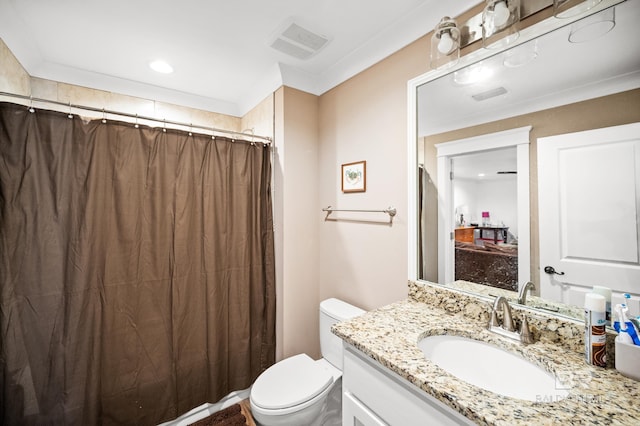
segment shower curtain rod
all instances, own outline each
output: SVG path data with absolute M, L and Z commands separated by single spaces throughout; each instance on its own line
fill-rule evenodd
M 142 120 L 151 121 L 158 123 L 175 125 L 195 129 L 206 130 L 211 132 L 222 133 L 230 135 L 238 135 L 246 137 L 261 139 L 261 143 L 266 145 L 272 142 L 272 137 L 256 135 L 248 133 L 220 129 L 213 127 L 199 125 L 163 119 L 160 119 L 123 112 L 116 111 L 69 103 L 65 103 L 60 101 L 51 100 L 6 92 L 0 92 L 0 96 L 12 97 L 35 102 L 46 103 L 78 109 L 106 114 L 138 119 Z

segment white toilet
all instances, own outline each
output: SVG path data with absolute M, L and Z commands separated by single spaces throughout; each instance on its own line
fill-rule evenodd
M 306 354 L 296 355 L 283 360 L 270 367 L 257 378 L 251 389 L 250 401 L 253 418 L 261 425 L 266 426 L 293 425 L 312 425 L 317 424 L 329 393 L 334 384 L 342 376 L 343 355 L 342 340 L 331 333 L 331 327 L 334 323 L 362 315 L 365 311 L 337 299 L 331 298 L 321 302 L 319 326 L 322 359 L 315 361 Z

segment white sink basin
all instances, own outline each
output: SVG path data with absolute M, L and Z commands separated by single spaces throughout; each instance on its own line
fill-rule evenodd
M 568 395 L 568 391 L 547 371 L 513 353 L 508 352 L 490 344 L 463 337 L 451 335 L 438 335 L 427 337 L 418 342 L 418 346 L 422 351 L 426 358 L 454 376 L 466 382 L 489 391 L 505 396 L 536 402 L 553 402 L 563 399 Z

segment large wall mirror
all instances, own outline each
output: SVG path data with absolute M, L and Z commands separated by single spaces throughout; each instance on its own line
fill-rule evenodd
M 549 17 L 521 31 L 518 41 L 503 50 L 477 49 L 446 70 L 434 70 L 409 82 L 409 135 L 410 187 L 409 278 L 447 285 L 463 284 L 465 290 L 491 295 L 508 293 L 517 302 L 518 290 L 532 280 L 541 308 L 580 315 L 585 293 L 595 285 L 614 287 L 613 303 L 626 292 L 640 295 L 640 128 L 632 123 L 640 121 L 640 1 L 602 1 L 599 6 L 569 20 Z M 604 250 L 612 267 L 602 274 L 589 267 Z M 592 139 L 616 149 L 601 152 L 599 146 L 567 150 Z M 557 159 L 574 174 L 569 176 L 550 168 L 548 158 Z M 560 261 L 549 255 L 556 250 L 564 257 Z M 565 143 L 564 147 L 552 152 L 546 148 Z M 610 197 L 624 194 L 625 202 Z M 549 241 L 561 248 L 549 250 Z M 560 199 L 554 206 L 546 198 Z

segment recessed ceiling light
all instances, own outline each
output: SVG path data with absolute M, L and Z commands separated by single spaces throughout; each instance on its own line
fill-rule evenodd
M 485 173 L 478 173 L 478 177 L 484 177 L 485 175 Z
M 161 60 L 158 60 L 154 61 L 149 64 L 150 68 L 157 72 L 167 74 L 174 72 L 172 66 L 165 62 Z

